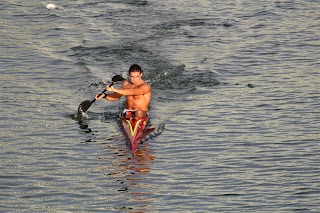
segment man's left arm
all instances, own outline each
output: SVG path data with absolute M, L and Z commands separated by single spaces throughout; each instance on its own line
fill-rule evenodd
M 142 95 L 147 93 L 151 91 L 151 89 L 150 85 L 146 84 L 144 84 L 140 86 L 135 88 L 123 88 L 117 89 L 113 87 L 109 87 L 110 89 L 110 91 L 112 91 L 116 93 L 120 93 L 119 94 L 127 96 L 128 95 Z

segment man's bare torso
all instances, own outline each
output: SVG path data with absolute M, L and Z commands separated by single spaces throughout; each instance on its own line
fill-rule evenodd
M 150 102 L 151 98 L 151 89 L 150 91 L 144 94 L 136 95 L 127 95 L 126 98 L 126 108 L 130 110 L 141 110 L 147 112 L 148 110 L 148 106 Z M 148 84 L 144 81 L 140 81 L 142 82 L 137 85 L 134 85 L 134 84 L 128 81 L 125 81 L 122 86 L 123 89 L 130 89 L 144 86 L 148 86 Z

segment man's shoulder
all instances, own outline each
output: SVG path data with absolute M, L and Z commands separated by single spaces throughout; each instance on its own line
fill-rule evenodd
M 129 85 L 131 83 L 127 80 L 124 80 L 122 84 L 123 87 Z
M 143 80 L 143 82 L 142 82 L 137 86 L 140 87 L 150 87 L 150 84 Z
M 143 84 L 146 85 L 150 86 L 151 85 L 147 82 L 145 80 Z
M 151 90 L 151 85 L 145 81 L 144 82 L 141 86 L 144 87 L 150 88 Z

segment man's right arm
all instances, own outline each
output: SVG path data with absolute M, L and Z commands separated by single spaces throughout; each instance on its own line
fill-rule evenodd
M 123 95 L 118 93 L 113 92 L 115 93 L 108 94 L 105 98 L 110 101 L 115 101 L 120 99 Z M 124 81 L 123 82 L 120 88 L 124 88 L 128 83 L 126 80 Z
M 108 94 L 105 98 L 110 101 L 114 101 L 118 100 L 123 96 L 121 94 L 115 93 L 110 93 L 112 94 Z

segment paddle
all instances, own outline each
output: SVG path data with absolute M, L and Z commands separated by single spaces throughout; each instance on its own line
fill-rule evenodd
M 93 103 L 97 100 L 95 99 L 91 100 L 93 101 L 87 100 L 83 101 L 79 106 L 78 108 L 78 112 L 82 114 L 83 113 L 85 113 L 92 104 Z M 117 83 L 117 82 L 125 80 L 121 75 L 117 75 L 112 78 L 112 84 L 111 82 L 110 87 L 115 83 Z M 106 93 L 106 89 L 104 89 L 104 91 L 99 94 L 98 97 L 102 95 L 105 91 Z

